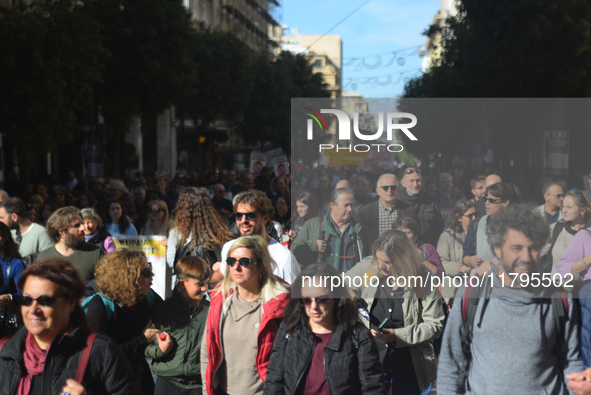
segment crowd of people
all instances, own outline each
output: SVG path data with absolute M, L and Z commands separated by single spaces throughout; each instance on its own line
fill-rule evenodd
M 435 387 L 438 394 L 591 393 L 591 202 L 589 192 L 547 180 L 528 202 L 515 184 L 504 182 L 497 174 L 475 175 L 468 181 L 460 169 L 447 173 L 412 166 L 372 173 L 303 166 L 290 176 L 274 177 L 270 168 L 263 168 L 259 176 L 234 171 L 172 176 L 163 168 L 154 174 L 152 188 L 140 172 L 133 182 L 100 178 L 90 181 L 70 173 L 64 186 L 39 183 L 27 202 L 0 190 L 0 394 L 247 394 L 428 394 Z M 114 239 L 124 236 L 163 236 L 167 265 L 174 274 L 174 284 L 165 300 L 152 289 L 155 272 L 142 251 L 116 247 Z

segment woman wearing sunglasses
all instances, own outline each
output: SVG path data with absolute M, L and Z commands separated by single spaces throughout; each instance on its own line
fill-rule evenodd
M 226 242 L 236 237 L 229 229 L 225 221 L 214 207 L 208 193 L 202 190 L 192 187 L 188 187 L 182 191 L 173 213 L 174 221 L 172 228 L 169 234 L 167 252 L 167 263 L 172 269 L 180 259 L 188 255 L 198 256 L 206 261 L 211 267 L 221 260 L 221 248 Z
M 239 395 L 243 394 L 258 395 L 262 394 L 272 349 L 278 328 L 278 321 L 284 317 L 283 311 L 289 300 L 289 286 L 277 278 L 273 273 L 271 260 L 267 250 L 267 242 L 260 236 L 244 236 L 237 239 L 230 248 L 226 261 L 229 271 L 214 292 L 211 300 L 201 352 L 201 375 L 206 393 L 210 395 Z
M 439 338 L 442 332 L 445 317 L 441 294 L 437 288 L 431 289 L 430 285 L 432 273 L 424 266 L 422 255 L 404 232 L 397 230 L 391 230 L 382 234 L 373 245 L 373 255 L 364 259 L 344 275 L 347 286 L 351 282 L 351 289 L 360 295 L 361 314 L 364 324 L 370 328 L 377 341 L 384 370 L 385 394 L 391 389 L 393 395 L 417 395 L 428 389 L 436 378 L 437 359 L 431 341 Z
M 150 394 L 154 392 L 154 382 L 148 365 L 144 357 L 144 350 L 146 346 L 154 341 L 159 330 L 151 328 L 150 311 L 153 306 L 163 300 L 151 288 L 153 274 L 143 252 L 129 249 L 121 249 L 104 257 L 100 262 L 95 274 L 97 295 L 87 299 L 84 304 L 90 324 L 95 332 L 107 335 L 120 346 L 130 362 L 136 377 L 140 380 L 143 394 Z
M 370 331 L 359 320 L 358 305 L 352 300 L 345 287 L 331 287 L 332 279 L 341 281 L 340 274 L 331 266 L 324 264 L 316 264 L 307 267 L 296 279 L 292 285 L 291 299 L 285 310 L 285 318 L 280 327 L 273 349 L 264 387 L 264 395 L 300 394 L 305 395 L 370 394 L 381 395 L 383 391 L 382 377 L 383 372 L 376 343 Z
M 518 190 L 515 186 L 502 182 L 488 186 L 485 192 L 485 201 L 486 215 L 471 221 L 469 226 L 463 247 L 463 256 L 462 261 L 465 265 L 475 269 L 479 267 L 484 261 L 497 261 L 498 259 L 490 247 L 486 233 L 488 218 L 497 214 L 504 208 L 511 204 L 516 204 L 521 202 L 521 197 Z
M 108 230 L 102 224 L 101 218 L 93 208 L 87 208 L 80 210 L 84 225 L 84 231 L 86 242 L 100 247 L 103 253 L 113 253 L 116 249 L 115 244 Z
M 172 226 L 172 223 L 169 217 L 168 207 L 164 201 L 160 200 L 155 200 L 150 202 L 150 206 L 148 220 L 145 226 L 141 230 L 140 234 L 150 236 L 155 235 L 159 235 L 168 237 L 169 232 Z
M 478 218 L 478 212 L 475 203 L 461 198 L 456 204 L 450 216 L 447 224 L 447 228 L 440 236 L 437 246 L 437 250 L 444 268 L 445 276 L 451 277 L 462 276 L 466 274 L 470 274 L 472 268 L 464 264 L 462 260 L 463 254 L 463 247 L 470 224 L 474 219 Z M 450 287 L 443 287 L 442 291 L 444 299 L 449 300 L 454 297 L 455 289 L 453 285 Z M 444 284 L 448 284 L 447 279 Z
M 83 379 L 78 382 L 74 380 L 90 333 L 86 319 L 79 302 L 86 292 L 86 287 L 76 268 L 66 260 L 59 258 L 37 262 L 21 274 L 18 285 L 22 289 L 21 310 L 25 327 L 20 330 L 9 340 L 5 343 L 0 352 L 0 393 L 24 395 L 45 394 L 69 394 L 73 395 L 90 394 L 141 394 L 139 385 L 132 380 L 131 368 L 120 348 L 114 345 L 106 336 L 98 335 L 91 344 L 89 359 Z

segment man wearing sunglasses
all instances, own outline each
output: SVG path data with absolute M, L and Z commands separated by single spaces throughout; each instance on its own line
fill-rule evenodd
M 543 192 L 543 196 L 546 203 L 536 208 L 537 211 L 544 216 L 550 225 L 558 221 L 564 221 L 564 215 L 562 210 L 563 200 L 565 195 L 563 189 L 558 183 L 551 182 L 544 185 Z
M 353 190 L 348 189 L 335 189 L 330 196 L 330 211 L 325 215 L 308 220 L 292 244 L 292 250 L 300 262 L 313 263 L 327 263 L 339 271 L 347 271 L 363 258 L 371 253 L 371 247 L 369 243 L 366 227 L 353 219 L 353 209 L 355 202 Z
M 444 227 L 443 219 L 436 198 L 431 194 L 422 189 L 422 178 L 420 169 L 412 167 L 404 170 L 404 176 L 401 182 L 403 189 L 399 192 L 398 199 L 405 207 L 412 207 L 413 213 L 412 217 L 419 224 L 419 239 L 424 243 L 436 245 Z
M 379 197 L 378 200 L 359 209 L 359 221 L 367 227 L 369 245 L 373 245 L 375 241 L 380 235 L 388 230 L 392 229 L 392 225 L 397 218 L 400 217 L 412 215 L 410 208 L 401 209 L 397 203 L 397 197 L 399 189 L 399 183 L 397 177 L 393 174 L 387 173 L 380 176 L 377 183 L 376 191 Z
M 56 244 L 38 254 L 36 261 L 54 258 L 62 258 L 67 260 L 75 266 L 84 280 L 88 281 L 94 278 L 95 267 L 103 254 L 100 248 L 85 241 L 83 220 L 79 209 L 72 206 L 66 206 L 54 212 L 48 220 L 46 226 L 49 236 Z
M 290 284 L 297 276 L 301 270 L 299 263 L 289 250 L 269 235 L 266 230 L 266 225 L 274 211 L 274 209 L 266 194 L 260 191 L 253 190 L 241 193 L 235 197 L 234 209 L 237 227 L 241 236 L 252 235 L 258 235 L 264 238 L 268 244 L 268 251 L 271 258 L 274 263 L 273 273 Z M 210 286 L 214 286 L 218 282 L 222 280 L 227 270 L 227 265 L 226 258 L 229 250 L 235 239 L 224 244 L 221 254 L 221 261 L 218 265 L 214 263 L 214 269 L 219 266 L 219 270 L 214 273 L 210 282 Z

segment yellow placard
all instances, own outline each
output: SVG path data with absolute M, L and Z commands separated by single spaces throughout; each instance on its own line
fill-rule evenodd
M 162 257 L 166 257 L 166 246 L 161 245 L 160 242 L 166 238 L 163 236 L 121 236 L 113 239 L 118 250 L 119 249 L 134 249 L 143 251 L 147 256 Z

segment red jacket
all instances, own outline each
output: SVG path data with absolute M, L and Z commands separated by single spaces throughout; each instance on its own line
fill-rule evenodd
M 287 288 L 280 284 L 281 288 L 276 290 L 277 298 L 267 298 L 268 302 L 262 305 L 263 312 L 259 329 L 257 341 L 256 370 L 264 383 L 268 366 L 276 334 L 278 330 L 278 325 L 274 319 L 284 318 L 284 309 L 290 299 L 290 294 Z M 221 297 L 221 294 L 214 291 L 215 295 L 211 300 L 209 313 L 206 326 L 206 345 L 208 357 L 208 361 L 205 380 L 205 386 L 208 395 L 215 395 L 216 391 L 213 384 L 213 378 L 216 370 L 220 365 L 222 361 L 222 351 L 220 347 L 220 326 L 223 312 L 224 318 L 227 313 L 228 303 L 224 303 L 233 292 L 231 288 L 225 299 Z

